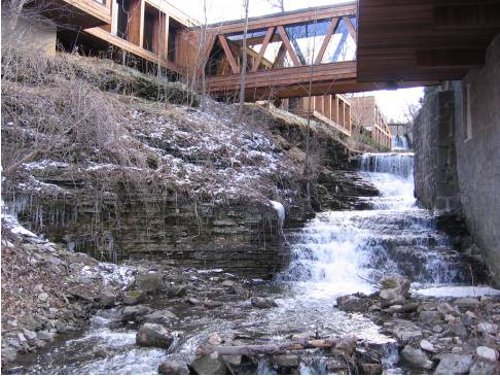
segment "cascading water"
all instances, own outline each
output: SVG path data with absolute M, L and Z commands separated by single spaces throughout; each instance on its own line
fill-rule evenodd
M 392 150 L 408 150 L 409 148 L 409 143 L 408 136 L 404 135 L 393 135 L 392 138 Z
M 404 275 L 413 281 L 425 284 L 448 283 L 468 283 L 470 278 L 470 269 L 449 245 L 446 237 L 435 229 L 433 217 L 430 212 L 419 208 L 413 195 L 413 153 L 375 153 L 363 155 L 360 160 L 361 174 L 378 188 L 380 195 L 376 197 L 363 198 L 373 210 L 360 210 L 321 213 L 298 235 L 293 250 L 293 258 L 289 270 L 280 277 L 285 280 L 294 281 L 294 287 L 306 289 L 309 296 L 332 297 L 355 292 L 371 292 L 375 283 L 382 277 L 393 274 Z
M 371 210 L 332 211 L 319 214 L 298 233 L 286 235 L 292 246 L 292 260 L 287 270 L 279 275 L 272 285 L 264 285 L 262 293 L 274 298 L 278 306 L 264 310 L 251 310 L 246 300 L 227 301 L 222 308 L 211 313 L 182 304 L 167 307 L 181 318 L 175 329 L 176 339 L 169 350 L 138 348 L 135 344 L 136 329 L 112 325 L 121 319 L 119 310 L 102 310 L 94 317 L 88 330 L 79 338 L 66 341 L 38 357 L 29 366 L 28 373 L 146 374 L 155 373 L 159 364 L 166 359 L 180 360 L 187 365 L 195 356 L 196 349 L 214 333 L 221 333 L 229 337 L 250 338 L 263 341 L 285 341 L 293 334 L 299 333 L 321 337 L 352 336 L 381 346 L 385 354 L 383 362 L 386 373 L 402 373 L 393 367 L 397 359 L 397 346 L 393 340 L 379 333 L 379 327 L 361 315 L 344 313 L 334 308 L 335 297 L 357 292 L 370 293 L 381 278 L 394 274 L 405 275 L 413 281 L 433 285 L 470 282 L 469 268 L 449 245 L 446 237 L 436 231 L 432 214 L 418 207 L 413 196 L 413 153 L 388 153 L 384 154 L 364 154 L 360 160 L 361 175 L 379 189 L 380 196 L 361 198 Z M 325 374 L 324 355 L 312 352 L 301 357 L 300 373 Z M 270 374 L 274 372 L 268 358 L 262 358 L 256 370 L 259 374 Z M 281 204 L 273 203 L 276 209 L 283 215 Z M 98 358 L 94 353 L 97 347 L 103 350 Z M 431 293 L 440 293 L 430 289 Z

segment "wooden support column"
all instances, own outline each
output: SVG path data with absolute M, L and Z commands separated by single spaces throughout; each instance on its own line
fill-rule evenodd
M 142 48 L 144 48 L 143 42 L 144 36 L 145 16 L 145 0 L 140 0 L 140 14 L 139 33 L 139 46 Z

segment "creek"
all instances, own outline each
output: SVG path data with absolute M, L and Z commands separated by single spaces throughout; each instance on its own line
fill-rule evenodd
M 417 207 L 413 194 L 413 155 L 409 153 L 389 153 L 385 154 L 366 154 L 360 159 L 361 175 L 379 189 L 380 196 L 360 198 L 370 210 L 330 211 L 319 214 L 300 231 L 286 233 L 287 241 L 291 244 L 292 256 L 288 269 L 282 272 L 271 282 L 263 282 L 253 287 L 262 296 L 267 296 L 277 302 L 277 307 L 256 310 L 247 300 L 227 299 L 221 308 L 209 310 L 184 304 L 173 304 L 158 298 L 148 303 L 155 309 L 167 308 L 181 319 L 173 328 L 175 340 L 168 350 L 136 347 L 135 342 L 137 328 L 120 325 L 120 310 L 116 308 L 97 311 L 85 331 L 57 341 L 50 348 L 29 356 L 24 363 L 26 373 L 47 374 L 156 374 L 159 365 L 168 358 L 189 364 L 195 356 L 196 349 L 216 332 L 223 339 L 248 339 L 261 342 L 278 342 L 287 340 L 291 335 L 309 333 L 318 337 L 353 336 L 380 347 L 384 354 L 383 365 L 385 373 L 402 373 L 398 365 L 397 346 L 394 340 L 380 333 L 377 325 L 361 315 L 341 312 L 335 308 L 336 297 L 357 292 L 368 293 L 374 292 L 379 281 L 389 275 L 404 275 L 412 281 L 412 291 L 416 294 L 437 293 L 452 286 L 462 286 L 472 283 L 471 268 L 450 245 L 448 238 L 437 230 L 432 212 Z M 301 358 L 300 374 L 326 374 L 325 357 L 318 351 L 310 351 Z M 261 357 L 256 370 L 260 375 L 276 373 L 267 357 Z M 215 278 L 220 271 L 213 271 Z

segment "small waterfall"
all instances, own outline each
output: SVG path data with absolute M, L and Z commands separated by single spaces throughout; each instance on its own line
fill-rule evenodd
M 407 136 L 405 135 L 399 135 L 397 134 L 392 136 L 392 150 L 407 150 L 410 148 L 409 145 L 409 141 Z
M 281 277 L 306 291 L 308 295 L 317 297 L 336 296 L 357 292 L 369 293 L 373 290 L 375 283 L 383 277 L 393 274 L 404 275 L 414 282 L 427 283 L 445 283 L 468 282 L 470 278 L 468 266 L 461 262 L 458 254 L 449 245 L 447 237 L 437 231 L 434 225 L 434 219 L 431 212 L 418 208 L 413 193 L 413 153 L 372 153 L 363 155 L 360 159 L 360 174 L 378 188 L 381 196 L 365 199 L 373 210 L 333 211 L 320 214 L 308 224 L 304 230 L 295 235 L 292 261 L 289 268 Z

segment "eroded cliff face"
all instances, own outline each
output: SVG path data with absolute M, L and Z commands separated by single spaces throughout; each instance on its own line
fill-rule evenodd
M 2 154 L 6 176 L 3 182 L 3 198 L 10 209 L 33 231 L 40 233 L 74 251 L 86 252 L 101 260 L 148 259 L 162 258 L 178 264 L 207 268 L 219 268 L 253 277 L 268 278 L 288 262 L 283 227 L 290 229 L 300 226 L 317 211 L 329 209 L 347 209 L 360 205 L 355 197 L 376 194 L 374 188 L 362 182 L 351 169 L 358 145 L 351 144 L 326 126 L 313 123 L 310 127 L 305 120 L 276 109 L 248 104 L 244 121 L 237 120 L 237 107 L 198 98 L 193 102 L 190 92 L 175 85 L 176 104 L 155 101 L 152 97 L 143 95 L 161 86 L 163 93 L 169 90 L 152 79 L 149 90 L 144 90 L 148 77 L 127 77 L 127 85 L 103 85 L 99 77 L 104 75 L 107 81 L 120 81 L 125 73 L 100 62 L 94 66 L 84 59 L 69 58 L 36 67 L 37 75 L 8 75 L 3 78 L 2 93 L 7 99 L 2 102 Z M 271 201 L 282 203 L 285 213 L 285 221 L 276 206 Z

